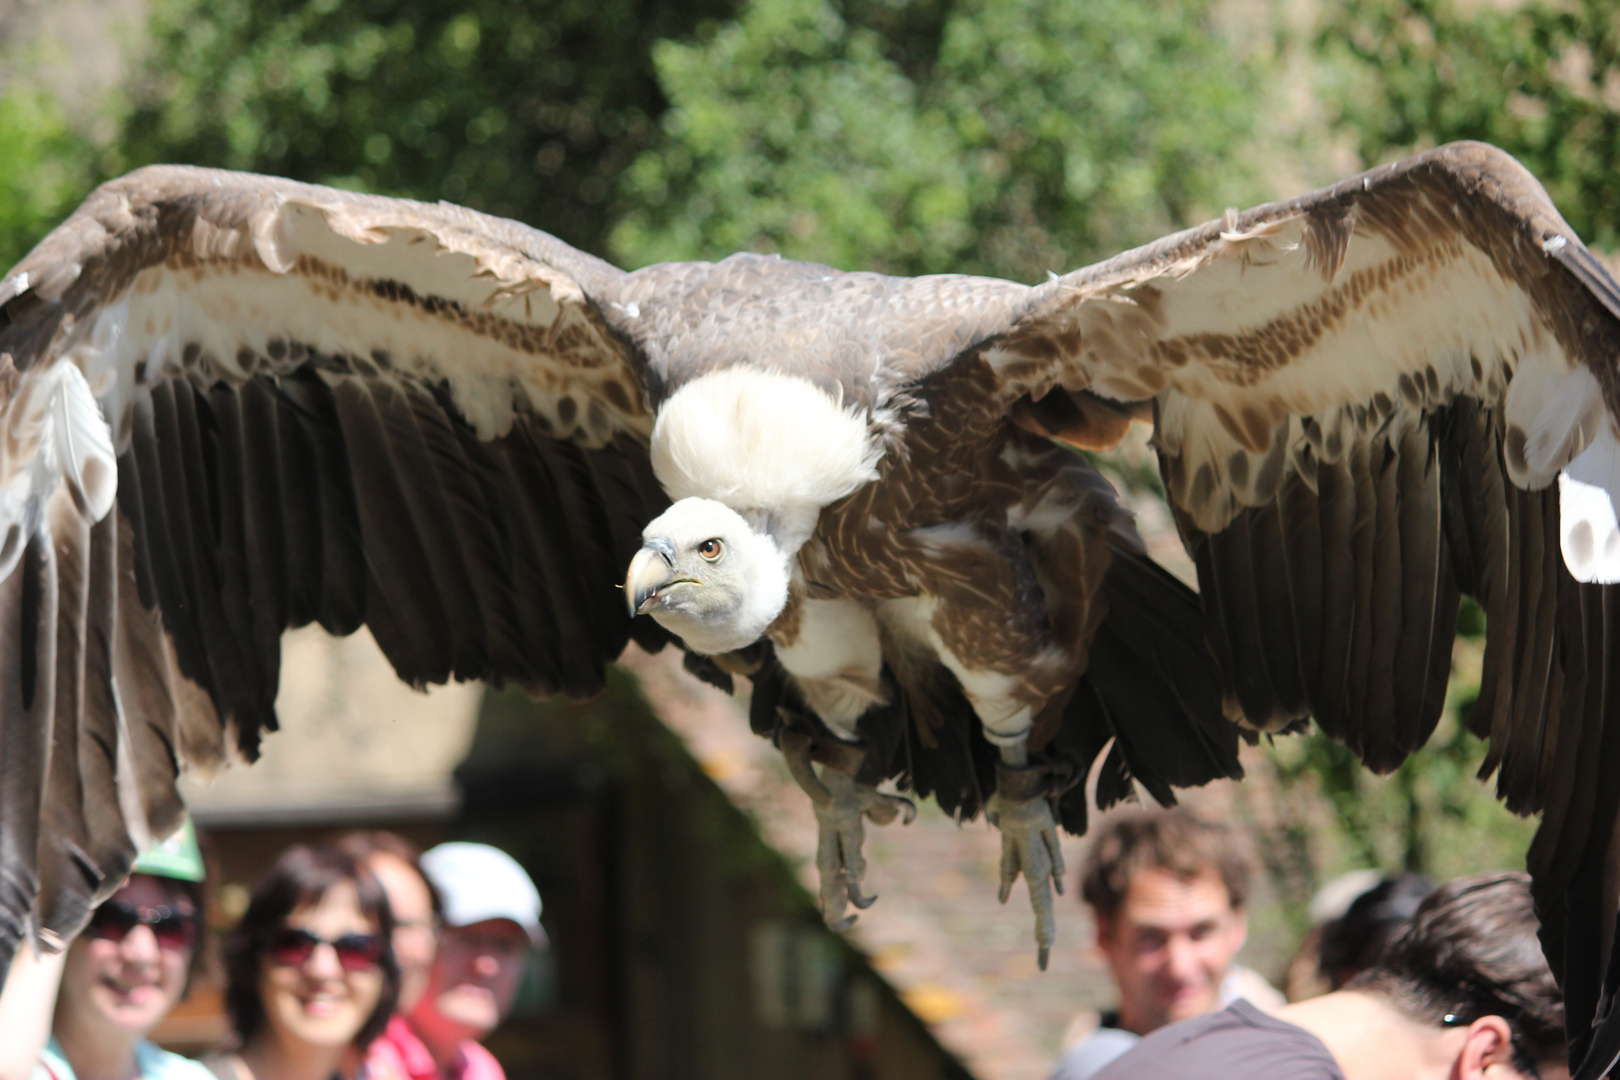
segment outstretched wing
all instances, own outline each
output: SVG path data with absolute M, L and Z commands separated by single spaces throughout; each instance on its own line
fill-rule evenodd
M 1537 181 L 1506 154 L 1481 144 L 1454 144 L 1294 200 L 1228 216 L 1051 282 L 1033 313 L 983 352 L 1021 424 L 1087 446 L 1116 439 L 1134 403 L 1151 402 L 1163 475 L 1185 541 L 1197 564 L 1208 635 L 1225 674 L 1228 712 L 1270 729 L 1307 714 L 1378 770 L 1391 769 L 1427 740 L 1443 708 L 1460 593 L 1477 598 L 1488 618 L 1485 679 L 1469 724 L 1491 744 L 1487 766 L 1512 810 L 1545 815 L 1530 857 L 1550 958 L 1569 980 L 1571 1031 L 1584 1031 L 1596 1000 L 1602 866 L 1620 798 L 1620 733 L 1612 673 L 1620 671 L 1620 592 L 1620 544 L 1609 496 L 1620 494 L 1620 290 L 1560 218 Z M 1565 921 L 1581 923 L 1565 956 Z
M 139 842 L 173 828 L 182 809 L 173 784 L 181 764 L 209 768 L 234 748 L 250 760 L 274 718 L 282 630 L 314 621 L 341 635 L 367 624 L 403 679 L 417 685 L 456 679 L 514 680 L 540 693 L 593 694 L 633 631 L 614 584 L 664 500 L 643 447 L 652 423 L 638 354 L 608 331 L 590 296 L 621 272 L 532 229 L 462 210 L 199 169 L 158 166 L 105 185 L 0 282 L 0 967 L 29 925 L 63 935 L 75 931 L 97 897 L 120 880 Z M 643 619 L 633 633 L 655 649 L 663 632 Z

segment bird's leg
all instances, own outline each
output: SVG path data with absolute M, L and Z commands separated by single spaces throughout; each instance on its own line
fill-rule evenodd
M 1001 747 L 1002 760 L 997 769 L 997 789 L 985 803 L 986 816 L 1002 833 L 999 900 L 1006 904 L 1018 875 L 1024 875 L 1036 921 L 1035 931 L 1039 967 L 1045 971 L 1056 935 L 1056 925 L 1053 892 L 1063 895 L 1065 869 L 1060 847 L 1053 802 L 1066 786 L 1051 766 L 1040 764 L 1030 767 L 1026 743 L 1022 739 Z
M 820 899 L 825 922 L 832 930 L 845 930 L 855 922 L 857 915 L 845 913 L 849 905 L 865 910 L 877 896 L 863 894 L 861 887 L 866 868 L 862 852 L 865 820 L 885 826 L 901 815 L 906 825 L 916 817 L 915 805 L 908 799 L 884 794 L 854 779 L 865 753 L 857 744 L 818 745 L 811 735 L 795 727 L 784 726 L 779 733 L 780 745 L 790 772 L 811 799 L 818 825 L 816 864 L 820 879 Z M 818 775 L 814 762 L 823 765 Z

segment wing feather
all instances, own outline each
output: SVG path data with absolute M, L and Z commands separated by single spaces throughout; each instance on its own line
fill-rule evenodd
M 510 672 L 514 681 L 527 682 L 528 669 L 507 582 L 511 577 L 511 537 L 498 510 L 499 498 L 491 501 L 472 463 L 454 418 L 426 388 L 403 383 L 424 455 L 421 469 L 412 471 L 441 516 L 440 526 L 452 534 L 448 540 L 465 574 L 464 590 L 476 656 L 475 666 L 467 670 Z M 423 478 L 432 478 L 432 484 L 423 484 Z
M 1319 515 L 1323 557 L 1323 636 L 1318 687 L 1312 698 L 1313 713 L 1323 730 L 1337 739 L 1347 739 L 1350 726 L 1348 710 L 1351 645 L 1356 621 L 1358 563 L 1355 545 L 1358 506 L 1353 454 L 1322 461 L 1318 469 Z
M 54 701 L 57 595 L 54 547 L 47 523 L 41 522 L 22 552 L 16 570 L 0 584 L 0 949 L 8 956 L 36 920 L 34 905 L 39 885 L 38 847 L 41 834 L 41 806 L 49 761 Z
M 367 559 L 358 507 L 357 478 L 343 438 L 343 426 L 333 390 L 315 369 L 306 367 L 278 380 L 281 423 L 279 435 L 294 469 L 284 471 L 283 487 L 287 551 L 298 551 L 305 561 L 288 563 L 288 580 L 293 587 L 305 586 L 304 606 L 291 610 L 288 624 L 295 627 L 317 622 L 332 635 L 350 634 L 364 624 L 368 601 Z M 318 541 L 312 551 L 304 548 L 297 527 L 309 527 L 308 537 Z
M 97 896 L 109 880 L 117 880 L 137 854 L 118 785 L 119 754 L 129 751 L 121 720 L 125 711 L 114 676 L 114 652 L 120 608 L 119 533 L 128 527 L 122 515 L 115 510 L 89 529 L 89 565 L 77 752 L 86 839 L 85 851 L 100 875 L 94 886 Z M 66 933 L 73 922 L 56 923 L 58 931 Z
M 79 742 L 83 707 L 91 554 L 88 524 L 63 491 L 48 510 L 49 526 L 57 558 L 56 571 L 58 594 L 54 710 L 49 726 L 50 747 L 40 823 L 42 836 L 52 838 L 38 847 L 39 895 L 37 906 L 39 922 L 46 927 L 76 926 L 87 913 L 85 907 L 100 885 L 102 873 L 89 852 L 90 842 L 81 769 Z
M 401 464 L 395 460 L 384 412 L 361 376 L 338 376 L 327 378 L 341 423 L 347 457 L 352 469 L 360 529 L 368 538 L 366 563 L 370 576 L 365 617 L 384 653 L 407 681 L 416 686 L 448 681 L 454 664 L 455 630 L 445 606 L 441 573 L 435 569 L 434 556 L 445 553 L 418 531 L 419 519 L 413 513 Z M 417 582 L 416 587 L 396 592 L 391 586 L 405 582 Z
M 1372 473 L 1375 524 L 1371 584 L 1366 596 L 1368 619 L 1365 642 L 1368 654 L 1364 695 L 1365 708 L 1357 739 L 1352 742 L 1371 768 L 1382 773 L 1394 768 L 1406 755 L 1394 746 L 1403 719 L 1396 712 L 1392 679 L 1402 630 L 1402 594 L 1405 552 L 1402 545 L 1399 476 L 1400 457 L 1391 432 L 1374 442 L 1369 462 Z
M 265 436 L 275 439 L 273 400 L 254 380 L 239 394 L 220 384 L 210 390 L 205 401 L 215 419 L 220 528 L 219 545 L 221 564 L 229 591 L 226 607 L 263 692 L 269 690 L 271 707 L 280 680 L 280 630 L 287 625 L 279 477 L 273 456 L 276 442 L 272 441 L 268 453 L 258 454 L 258 441 Z M 260 388 L 249 394 L 248 387 Z
M 1291 719 L 1308 709 L 1299 650 L 1300 639 L 1283 532 L 1281 508 L 1276 502 L 1259 509 L 1247 523 L 1251 564 L 1251 579 L 1255 584 L 1251 601 L 1273 689 L 1275 716 Z M 1274 592 L 1281 601 L 1274 610 L 1267 609 L 1267 600 Z
M 1310 486 L 1316 475 L 1295 471 L 1287 476 L 1279 493 L 1277 523 L 1280 557 L 1273 567 L 1282 566 L 1286 574 L 1298 668 L 1308 700 L 1309 688 L 1317 684 L 1324 657 L 1325 586 L 1324 539 L 1316 497 Z

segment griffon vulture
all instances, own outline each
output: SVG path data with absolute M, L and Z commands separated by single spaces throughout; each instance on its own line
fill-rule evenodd
M 875 789 L 887 777 L 963 816 L 984 810 L 1003 833 L 1002 893 L 1026 877 L 1044 962 L 1063 872 L 1054 829 L 1084 830 L 1087 773 L 1102 754 L 1098 801 L 1238 775 L 1239 727 L 1276 732 L 1308 716 L 1383 771 L 1425 742 L 1442 709 L 1460 595 L 1476 598 L 1488 617 L 1486 681 L 1472 719 L 1509 806 L 1544 818 L 1530 855 L 1549 955 L 1568 986 L 1573 1032 L 1584 1048 L 1598 1006 L 1614 901 L 1603 885 L 1620 790 L 1620 592 L 1620 538 L 1611 496 L 1620 489 L 1620 292 L 1522 166 L 1483 144 L 1458 144 L 1170 237 L 1034 287 L 961 275 L 902 279 L 751 255 L 623 272 L 533 229 L 469 211 L 198 168 L 150 167 L 103 186 L 0 282 L 0 955 L 27 933 L 70 934 L 125 871 L 137 846 L 177 822 L 176 772 L 254 752 L 274 718 L 281 632 L 314 621 L 341 635 L 366 624 L 405 681 L 511 680 L 541 694 L 592 695 L 626 643 L 682 642 L 691 668 L 720 683 L 753 675 L 755 728 L 777 740 L 818 809 L 823 912 L 833 925 L 863 904 L 862 820 L 891 821 L 906 801 Z M 1166 489 L 1202 588 L 1194 595 L 1149 560 L 1114 492 L 1079 452 L 1115 446 L 1133 421 L 1151 422 Z

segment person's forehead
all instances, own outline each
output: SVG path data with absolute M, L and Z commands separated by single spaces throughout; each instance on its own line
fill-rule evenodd
M 1123 923 L 1150 926 L 1177 926 L 1191 924 L 1232 913 L 1233 907 L 1224 883 L 1213 866 L 1188 879 L 1157 867 L 1149 867 L 1134 874 L 1116 916 Z
M 170 880 L 152 875 L 138 873 L 131 876 L 111 898 L 143 906 L 155 906 L 175 903 L 186 899 L 185 892 Z
M 368 858 L 367 866 L 382 886 L 392 906 L 397 910 L 408 906 L 413 909 L 431 907 L 431 900 L 427 885 L 419 873 L 401 858 L 386 852 L 378 852 Z
M 286 917 L 285 922 L 289 925 L 307 928 L 332 927 L 357 928 L 370 928 L 373 922 L 362 909 L 358 891 L 353 882 L 345 879 L 335 882 L 321 894 L 298 906 Z

